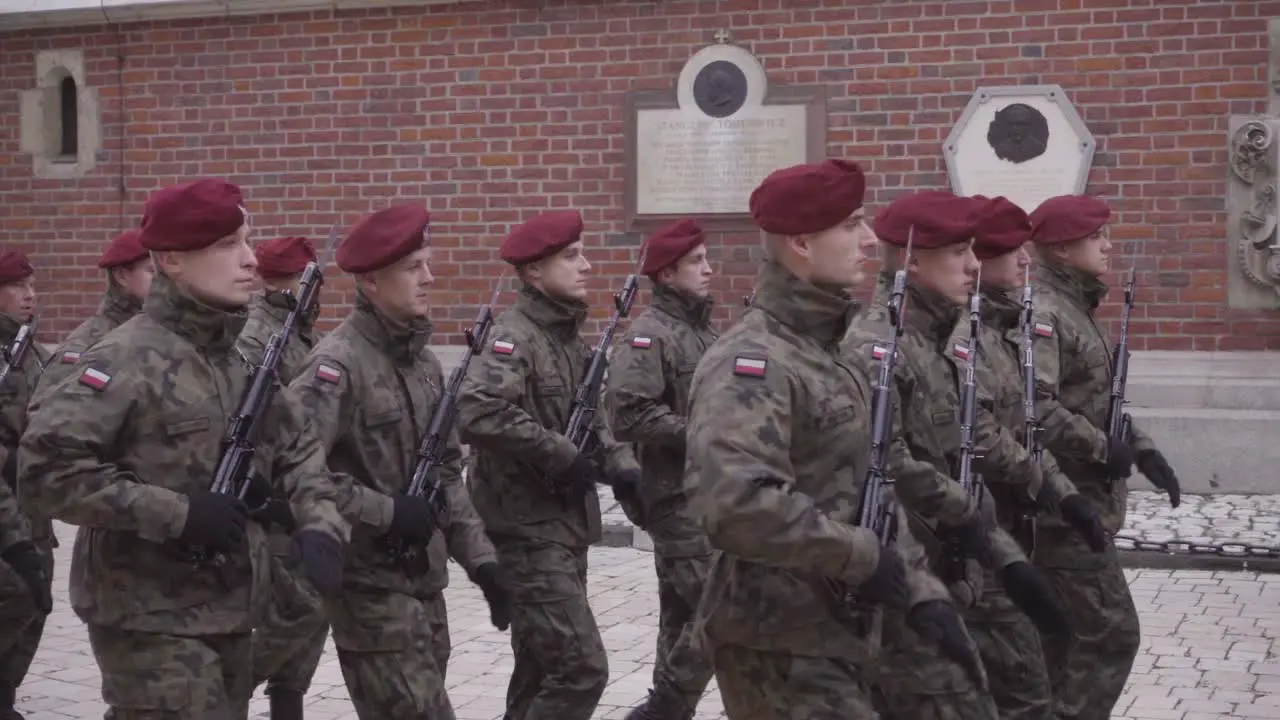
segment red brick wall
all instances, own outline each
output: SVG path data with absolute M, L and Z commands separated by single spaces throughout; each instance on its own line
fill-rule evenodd
M 479 5 L 212 19 L 0 34 L 0 242 L 31 252 L 41 268 L 47 326 L 60 336 L 93 309 L 102 283 L 92 261 L 103 241 L 135 220 L 149 191 L 198 175 L 223 175 L 244 186 L 260 235 L 307 233 L 315 236 L 393 201 L 424 201 L 433 213 L 440 341 L 454 343 L 499 269 L 495 247 L 510 226 L 540 209 L 574 207 L 584 211 L 598 275 L 597 317 L 602 316 L 640 238 L 621 234 L 624 92 L 670 87 L 684 61 L 723 26 L 760 57 L 773 83 L 822 83 L 829 91 L 829 153 L 862 160 L 872 173 L 869 202 L 874 208 L 907 189 L 946 186 L 940 144 L 978 85 L 1058 83 L 1066 89 L 1099 143 L 1088 190 L 1115 200 L 1119 253 L 1137 252 L 1141 287 L 1133 328 L 1136 349 L 1280 349 L 1280 314 L 1226 309 L 1225 193 L 1227 116 L 1266 111 L 1267 19 L 1280 13 L 1280 3 L 1260 0 L 991 0 L 893 1 L 667 0 L 663 2 L 497 0 Z M 35 51 L 48 48 L 83 48 L 91 84 L 100 88 L 104 149 L 93 175 L 80 181 L 34 180 L 29 157 L 18 154 L 18 92 L 33 84 Z M 754 237 L 715 237 L 724 318 L 736 317 L 755 271 Z M 326 300 L 349 298 L 349 284 L 328 284 Z

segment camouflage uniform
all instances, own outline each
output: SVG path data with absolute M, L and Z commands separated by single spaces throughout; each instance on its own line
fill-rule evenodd
M 44 371 L 39 384 L 40 390 L 53 386 L 76 371 L 76 367 L 82 353 L 94 345 L 109 332 L 122 324 L 142 310 L 142 302 L 113 284 L 104 295 L 96 312 L 71 332 L 53 354 L 53 360 Z
M 184 295 L 164 275 L 156 275 L 142 313 L 110 333 L 81 355 L 76 373 L 53 386 L 33 405 L 19 453 L 20 485 L 25 500 L 35 512 L 83 527 L 73 549 L 69 594 L 74 611 L 88 624 L 90 641 L 102 673 L 102 694 L 118 720 L 176 717 L 244 718 L 251 690 L 251 629 L 262 617 L 268 589 L 268 552 L 261 529 L 249 522 L 241 551 L 224 554 L 221 569 L 193 563 L 179 539 L 196 516 L 193 495 L 206 491 L 219 461 L 226 417 L 242 396 L 249 374 L 233 345 L 245 316 L 217 311 Z M 258 460 L 288 489 L 299 528 L 343 542 L 348 529 L 338 512 L 319 441 L 306 431 L 300 406 L 283 393 L 264 418 L 265 425 L 277 427 L 279 442 L 259 445 Z
M 578 334 L 589 310 L 583 301 L 554 299 L 526 284 L 514 305 L 495 319 L 491 346 L 473 361 L 459 397 L 459 422 L 463 438 L 476 452 L 470 491 L 513 584 L 512 647 L 516 659 L 507 695 L 507 720 L 589 720 L 608 681 L 608 665 L 603 643 L 586 594 L 588 547 L 602 538 L 599 497 L 595 487 L 582 488 L 579 495 L 556 495 L 542 476 L 554 476 L 573 464 L 578 452 L 561 432 L 567 421 L 576 387 L 583 377 L 591 351 Z M 639 472 L 630 448 L 614 439 L 603 414 L 597 414 L 595 430 L 606 473 Z
M 659 632 L 653 679 L 654 687 L 678 690 L 688 708 L 694 708 L 713 676 L 709 661 L 695 646 L 691 624 L 710 565 L 711 549 L 700 526 L 688 511 L 684 480 L 686 419 L 689 411 L 689 391 L 695 369 L 704 352 L 717 336 L 709 324 L 713 302 L 655 283 L 652 307 L 634 320 L 613 353 L 609 367 L 612 386 L 609 401 L 613 426 L 619 440 L 636 442 L 642 470 L 641 496 L 648 532 L 653 540 L 660 601 Z
M 394 516 L 394 496 L 406 491 L 414 469 L 418 447 L 444 386 L 441 363 L 427 347 L 432 325 L 424 319 L 407 326 L 390 321 L 361 293 L 354 309 L 341 325 L 316 345 L 290 387 L 299 394 L 328 452 L 330 470 L 347 482 L 341 490 L 344 515 L 353 519 L 352 543 L 346 557 L 342 594 L 326 598 L 326 608 L 345 681 L 359 718 L 386 720 L 429 718 L 444 720 L 455 716 L 444 685 L 450 642 L 443 591 L 449 582 L 448 559 L 451 554 L 470 574 L 483 564 L 496 562 L 496 555 L 469 500 L 461 476 L 461 450 L 455 433 L 450 436 L 440 470 L 447 510 L 428 546 L 429 568 L 425 573 L 410 572 L 389 554 L 385 542 Z
M 1101 509 L 1104 527 L 1113 534 L 1123 528 L 1127 501 L 1127 479 L 1109 481 L 1102 468 L 1107 452 L 1106 430 L 1111 376 L 1111 343 L 1094 321 L 1094 311 L 1108 289 L 1100 279 L 1053 263 L 1043 263 L 1035 290 L 1037 409 L 1044 431 L 1043 442 L 1081 493 Z M 1104 553 L 1092 553 L 1081 537 L 1057 518 L 1039 520 L 1034 558 L 1057 588 L 1069 610 L 1077 638 L 1070 644 L 1044 637 L 1046 659 L 1054 691 L 1057 718 L 1107 718 L 1123 690 L 1140 644 L 1139 617 L 1113 546 Z M 1134 426 L 1132 448 L 1138 452 L 1156 447 L 1147 435 Z
M 254 686 L 269 680 L 267 694 L 276 689 L 302 694 L 307 691 L 322 656 L 328 632 L 322 598 L 302 576 L 301 570 L 288 566 L 292 539 L 282 523 L 272 522 L 265 525 L 272 556 L 271 569 L 272 595 L 265 622 L 254 631 L 253 664 Z M 251 365 L 260 365 L 270 338 L 282 328 L 285 320 L 297 301 L 292 294 L 279 291 L 269 291 L 254 299 L 249 308 L 247 321 L 237 340 L 237 347 Z M 282 385 L 286 385 L 296 377 L 315 342 L 313 326 L 319 306 L 314 304 L 312 311 L 301 316 L 282 352 L 277 372 Z
M 856 720 L 874 718 L 868 687 L 876 666 L 882 617 L 879 608 L 848 608 L 831 583 L 859 584 L 874 573 L 881 551 L 867 533 L 855 533 L 848 523 L 855 517 L 868 463 L 872 389 L 863 366 L 838 356 L 838 346 L 856 304 L 801 280 L 772 262 L 762 270 L 752 310 L 708 350 L 692 380 L 686 479 L 694 507 L 718 552 L 697 614 L 729 718 L 740 719 Z M 899 551 L 907 558 L 910 603 L 949 599 L 945 587 L 923 569 L 923 552 L 907 532 L 902 532 Z

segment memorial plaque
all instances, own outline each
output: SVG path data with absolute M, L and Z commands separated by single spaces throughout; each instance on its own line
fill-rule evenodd
M 727 43 L 727 33 L 717 33 L 717 44 L 700 49 L 684 66 L 673 91 L 639 91 L 628 93 L 625 124 L 627 174 L 624 200 L 628 230 L 645 229 L 682 217 L 695 217 L 709 230 L 751 230 L 748 196 L 766 175 L 779 168 L 823 159 L 826 142 L 825 89 L 799 86 L 769 87 L 762 65 L 747 49 Z
M 1028 212 L 1050 197 L 1067 194 L 1079 194 L 1085 191 L 1095 148 L 1093 137 L 1059 85 L 979 88 L 943 145 L 952 191 L 960 195 L 1005 196 Z

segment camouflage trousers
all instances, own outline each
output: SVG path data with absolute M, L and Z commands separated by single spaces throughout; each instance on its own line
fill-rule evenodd
M 1071 618 L 1074 637 L 1070 640 L 1042 637 L 1047 666 L 1053 689 L 1055 717 L 1061 720 L 1073 719 L 1088 720 L 1109 718 L 1126 684 L 1141 642 L 1139 618 L 1114 546 L 1102 554 L 1094 554 L 1077 539 L 1062 532 L 1041 532 L 1037 537 L 1036 564 L 1044 571 L 1059 594 Z
M 731 720 L 876 720 L 878 716 L 873 708 L 864 671 L 853 663 L 843 659 L 812 657 L 757 650 L 734 645 L 719 645 L 714 652 L 715 676 L 727 716 Z
M 47 616 L 38 609 L 25 582 L 6 563 L 0 562 L 0 689 L 15 690 L 21 686 L 39 646 L 43 633 Z M 54 566 L 52 547 L 47 539 L 37 539 L 36 544 L 44 562 L 45 571 L 51 588 Z
M 213 636 L 187 637 L 128 630 L 91 624 L 88 628 L 89 640 L 102 676 L 102 694 L 112 720 L 175 720 L 179 718 L 200 718 L 204 720 L 245 720 L 253 684 L 250 666 L 252 641 L 249 633 Z
M 905 612 L 885 611 L 881 655 L 872 696 L 883 720 L 997 720 L 999 716 L 991 696 L 973 683 L 961 667 L 944 656 L 938 645 L 920 637 L 907 625 Z
M 965 622 L 976 645 L 988 676 L 990 695 L 995 702 L 1000 720 L 1053 720 L 1051 689 L 1039 633 L 1030 619 L 1013 605 L 993 574 L 985 578 L 982 600 L 965 614 Z
M 445 688 L 445 678 L 451 647 L 445 600 L 442 594 L 435 593 L 423 598 L 383 591 L 345 589 L 339 596 L 327 599 L 326 603 L 343 678 L 359 720 L 453 720 L 455 714 Z
M 511 641 L 514 657 L 514 667 L 508 688 L 506 720 L 590 720 L 608 681 L 608 663 L 602 639 L 587 597 L 587 548 L 572 548 L 547 541 L 493 537 L 500 562 L 511 578 L 513 595 Z
M 665 551 L 660 544 L 655 544 L 654 557 L 659 589 L 659 629 L 653 675 L 654 687 L 667 686 L 680 692 L 689 707 L 696 707 L 713 675 L 710 661 L 699 642 L 694 626 L 695 612 L 711 566 L 711 554 L 690 557 Z
M 287 552 L 279 552 L 280 539 L 273 535 L 270 539 L 273 546 L 271 565 L 271 601 L 264 621 L 254 632 L 253 659 L 254 687 L 267 681 L 269 691 L 279 689 L 306 693 L 322 657 L 329 628 L 322 598 L 298 572 L 286 566 Z

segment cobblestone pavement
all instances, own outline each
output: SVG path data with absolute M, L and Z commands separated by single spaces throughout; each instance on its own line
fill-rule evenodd
M 1187 720 L 1280 718 L 1280 647 L 1280 575 L 1235 572 L 1132 570 L 1127 572 L 1143 620 L 1144 642 L 1126 693 L 1114 717 L 1118 720 Z M 651 555 L 643 549 L 598 547 L 591 552 L 590 595 L 608 648 L 611 680 L 595 718 L 619 718 L 649 687 L 657 607 Z M 29 720 L 92 719 L 103 716 L 98 674 L 82 625 L 68 608 L 65 588 L 72 528 L 59 526 L 59 536 L 65 540 L 59 551 L 56 607 L 34 666 L 19 694 L 19 708 Z M 500 718 L 511 662 L 507 636 L 490 628 L 483 598 L 455 566 L 451 586 L 447 592 L 454 649 L 448 672 L 450 691 L 460 720 L 496 720 Z M 308 698 L 307 720 L 355 719 L 331 645 Z M 699 707 L 698 720 L 723 717 L 719 695 L 713 686 Z M 252 717 L 267 718 L 266 701 L 259 696 L 252 705 Z

